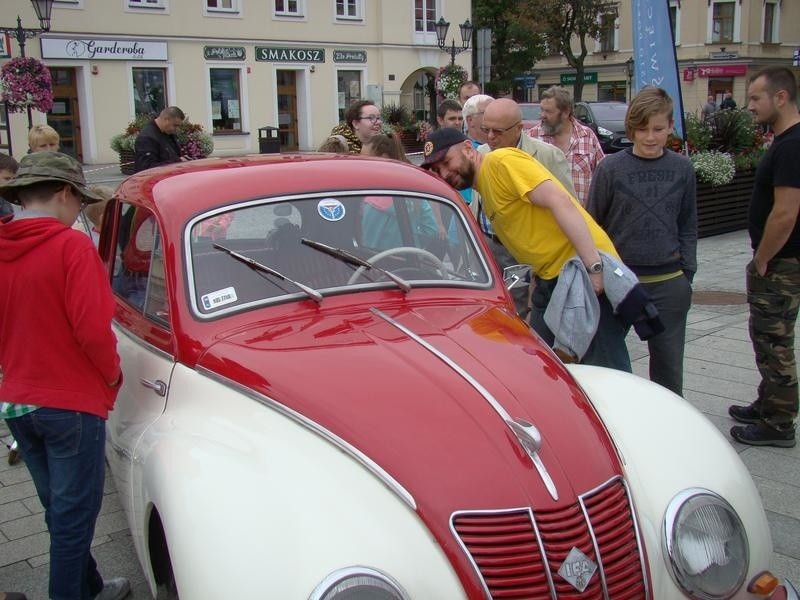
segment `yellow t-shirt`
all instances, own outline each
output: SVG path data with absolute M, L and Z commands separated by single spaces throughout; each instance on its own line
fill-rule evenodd
M 502 148 L 485 155 L 477 176 L 475 187 L 482 197 L 484 209 L 497 236 L 514 258 L 522 263 L 531 265 L 538 276 L 543 279 L 551 279 L 557 277 L 564 263 L 577 254 L 576 250 L 556 221 L 551 210 L 531 203 L 527 194 L 546 180 L 551 180 L 568 196 L 586 222 L 597 249 L 619 258 L 609 237 L 604 231 L 546 168 L 528 154 L 516 148 Z

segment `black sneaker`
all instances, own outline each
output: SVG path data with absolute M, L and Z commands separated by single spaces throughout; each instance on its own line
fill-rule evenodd
M 753 404 L 745 406 L 737 405 L 730 405 L 728 411 L 730 416 L 735 420 L 741 423 L 752 424 L 758 423 L 761 419 L 761 413 L 760 408 Z
M 762 422 L 743 426 L 735 426 L 731 428 L 730 433 L 733 439 L 745 444 L 756 446 L 795 447 L 795 431 L 793 426 L 785 429 L 776 429 Z

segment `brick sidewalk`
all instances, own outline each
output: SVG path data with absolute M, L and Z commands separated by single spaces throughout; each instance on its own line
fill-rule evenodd
M 744 266 L 751 256 L 745 231 L 699 240 L 699 271 L 694 283 L 698 298 L 689 315 L 685 368 L 685 396 L 727 436 L 733 422 L 726 413 L 730 401 L 745 403 L 753 400 L 758 379 L 747 331 L 747 305 L 739 302 L 744 291 Z M 8 467 L 6 459 L 7 451 L 3 445 L 0 449 L 0 591 L 24 591 L 30 600 L 47 599 L 48 540 L 41 507 L 24 464 Z M 800 446 L 791 449 L 750 447 L 731 442 L 749 469 L 762 496 L 773 538 L 775 552 L 772 566 L 776 573 L 800 585 Z M 151 598 L 139 567 L 125 518 L 109 474 L 93 547 L 102 573 L 108 576 L 128 576 L 131 580 L 133 592 L 129 598 L 140 600 Z M 629 341 L 635 372 L 645 377 L 647 372 L 646 347 L 632 336 Z M 0 438 L 8 435 L 4 422 L 0 421 Z M 709 305 L 708 300 L 726 303 Z

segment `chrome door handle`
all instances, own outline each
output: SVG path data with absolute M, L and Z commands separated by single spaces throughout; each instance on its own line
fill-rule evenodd
M 140 383 L 145 387 L 154 390 L 158 395 L 162 397 L 166 395 L 167 387 L 166 383 L 160 380 L 151 381 L 147 379 L 141 378 Z

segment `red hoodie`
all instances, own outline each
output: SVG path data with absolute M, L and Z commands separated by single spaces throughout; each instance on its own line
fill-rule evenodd
M 116 339 L 111 329 L 114 304 L 106 272 L 90 238 L 50 217 L 37 217 L 0 222 L 0 364 L 3 374 L 0 390 L 0 401 L 79 411 L 106 418 L 109 410 L 113 408 L 119 386 L 111 387 L 120 377 L 119 358 L 116 351 Z

